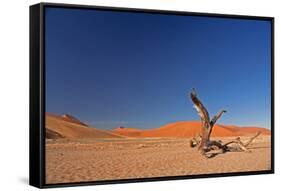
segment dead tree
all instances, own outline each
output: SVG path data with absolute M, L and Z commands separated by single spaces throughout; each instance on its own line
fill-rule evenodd
M 228 142 L 224 144 L 220 141 L 209 140 L 214 126 L 217 121 L 222 115 L 222 114 L 226 112 L 226 110 L 222 110 L 210 120 L 209 114 L 207 110 L 202 103 L 197 97 L 195 90 L 193 89 L 190 95 L 191 97 L 192 102 L 194 103 L 194 107 L 197 111 L 201 119 L 201 134 L 191 139 L 190 144 L 191 147 L 197 147 L 198 145 L 198 149 L 201 153 L 203 155 L 209 158 L 214 156 L 219 153 L 210 153 L 210 151 L 215 150 L 219 150 L 223 153 L 229 151 L 249 151 L 247 147 L 260 133 L 259 131 L 255 136 L 254 136 L 246 143 L 244 144 L 239 137 L 234 140 Z M 235 147 L 229 145 L 233 145 L 234 144 L 237 146 Z

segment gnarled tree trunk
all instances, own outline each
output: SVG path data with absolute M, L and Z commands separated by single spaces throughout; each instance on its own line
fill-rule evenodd
M 197 97 L 194 88 L 190 95 L 192 100 L 194 104 L 195 109 L 197 110 L 199 115 L 201 119 L 201 135 L 202 137 L 198 148 L 202 153 L 203 154 L 208 150 L 210 142 L 210 138 L 213 126 L 214 126 L 217 121 L 222 115 L 222 114 L 227 111 L 223 110 L 218 113 L 218 114 L 213 117 L 211 121 L 210 120 L 209 114 L 207 110 L 198 98 Z
M 233 149 L 228 145 L 232 144 L 236 144 L 240 150 L 244 151 L 248 151 L 247 146 L 261 133 L 259 132 L 253 137 L 245 144 L 243 144 L 239 137 L 236 139 L 232 141 L 228 142 L 224 144 L 220 141 L 214 141 L 210 140 L 211 135 L 212 131 L 213 128 L 218 119 L 222 116 L 222 114 L 226 112 L 226 110 L 222 110 L 220 111 L 210 120 L 209 114 L 207 110 L 202 103 L 197 97 L 195 90 L 193 89 L 190 95 L 191 99 L 194 104 L 195 109 L 196 109 L 201 119 L 201 135 L 198 136 L 192 139 L 190 143 L 191 147 L 195 147 L 198 146 L 198 150 L 205 156 L 209 158 L 215 156 L 206 154 L 211 150 L 215 150 L 219 149 L 223 151 L 222 152 L 230 151 Z

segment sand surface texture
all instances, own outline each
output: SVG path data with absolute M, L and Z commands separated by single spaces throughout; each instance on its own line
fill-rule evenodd
M 157 129 L 147 130 L 144 134 L 142 130 L 126 128 L 118 128 L 111 131 L 107 131 L 89 127 L 70 116 L 57 116 L 48 114 L 47 118 L 46 131 L 49 138 L 46 139 L 46 184 L 106 180 L 140 178 L 171 176 L 216 173 L 270 170 L 271 164 L 271 154 L 270 131 L 260 128 L 253 127 L 248 129 L 241 135 L 242 141 L 246 141 L 253 135 L 252 131 L 261 130 L 265 131 L 258 137 L 257 137 L 249 147 L 251 152 L 229 152 L 222 154 L 218 154 L 215 158 L 208 159 L 199 154 L 196 148 L 190 148 L 189 143 L 192 133 L 188 132 L 187 122 L 182 122 L 186 125 L 179 125 L 180 122 L 175 125 L 171 124 Z M 229 126 L 218 126 L 216 132 L 221 128 L 226 131 L 228 135 L 212 137 L 212 139 L 227 141 L 236 138 L 238 134 L 241 134 L 241 129 Z M 197 132 L 197 122 L 189 122 L 193 124 L 191 130 Z M 173 133 L 179 134 L 179 128 L 185 136 L 175 136 Z M 168 128 L 172 129 L 169 137 L 167 136 Z M 150 130 L 155 136 L 147 136 Z M 230 130 L 234 133 L 231 137 Z M 165 137 L 160 137 L 160 135 L 165 135 Z M 162 132 L 158 134 L 157 131 Z

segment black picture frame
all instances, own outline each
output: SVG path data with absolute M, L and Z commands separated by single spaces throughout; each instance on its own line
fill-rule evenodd
M 161 181 L 183 179 L 204 178 L 215 177 L 238 176 L 246 175 L 269 174 L 274 173 L 274 17 L 266 17 L 242 15 L 214 14 L 212 13 L 201 13 L 177 11 L 160 10 L 113 7 L 92 6 L 84 5 L 63 4 L 49 3 L 40 3 L 35 5 L 30 6 L 30 86 L 30 115 L 29 164 L 29 184 L 36 187 L 41 188 L 90 185 L 139 182 L 154 181 Z M 44 43 L 45 45 L 44 32 L 45 28 L 44 21 L 44 9 L 47 7 L 67 8 L 78 9 L 91 9 L 109 11 L 146 13 L 170 15 L 201 16 L 199 17 L 230 18 L 256 20 L 263 20 L 270 21 L 271 25 L 271 170 L 261 171 L 221 173 L 197 175 L 173 176 L 150 178 L 116 180 L 108 180 L 89 182 L 63 183 L 55 184 L 46 184 L 45 179 L 45 66 Z

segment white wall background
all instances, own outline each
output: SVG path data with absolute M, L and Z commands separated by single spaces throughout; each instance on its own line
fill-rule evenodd
M 0 190 L 38 190 L 28 185 L 28 137 L 29 79 L 29 5 L 40 2 L 35 0 L 2 0 L 0 4 Z M 275 125 L 276 145 L 276 174 L 272 175 L 262 175 L 234 177 L 186 180 L 123 184 L 92 186 L 52 189 L 53 190 L 98 190 L 102 191 L 131 190 L 139 191 L 142 190 L 198 190 L 211 189 L 232 191 L 240 189 L 243 190 L 268 190 L 276 187 L 280 187 L 281 174 L 280 163 L 280 154 L 279 150 L 281 145 L 280 136 L 281 121 L 279 116 L 281 112 L 280 101 L 281 94 L 280 85 L 281 79 L 279 57 L 280 51 L 281 15 L 279 0 L 208 0 L 125 0 L 63 0 L 51 1 L 48 2 L 56 2 L 78 4 L 113 6 L 121 6 L 137 8 L 144 8 L 176 10 L 199 12 L 269 16 L 275 16 L 275 72 L 276 76 L 275 80 L 276 86 L 276 127 Z

